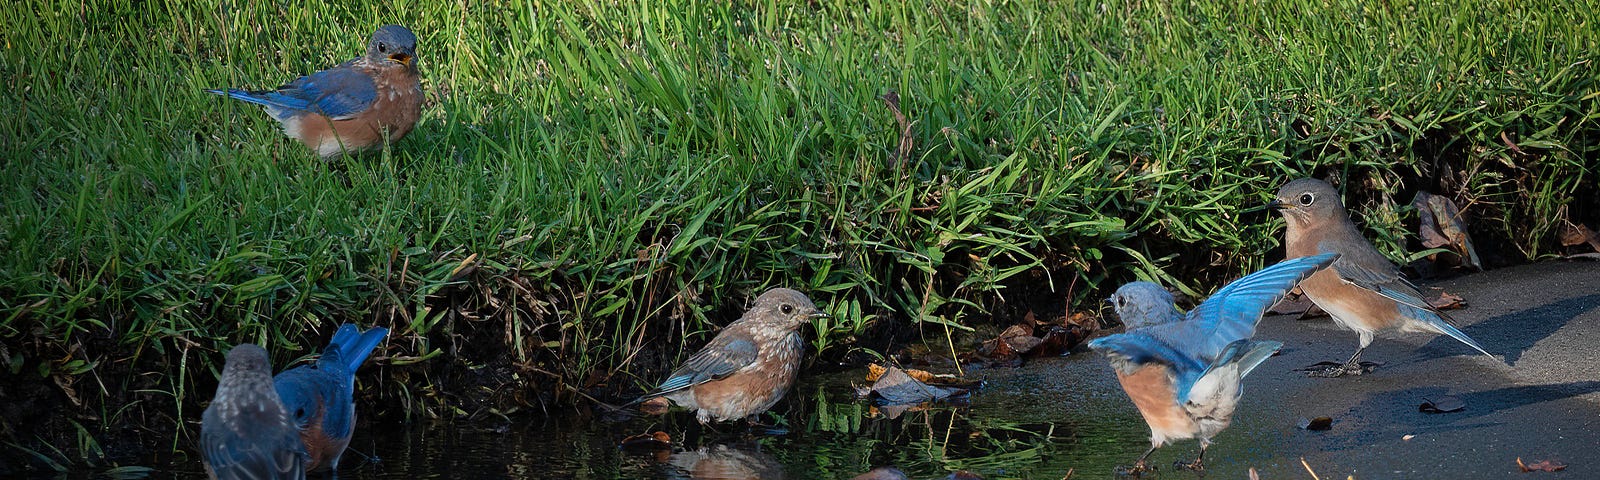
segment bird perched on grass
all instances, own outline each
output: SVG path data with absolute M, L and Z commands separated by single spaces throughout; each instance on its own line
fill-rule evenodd
M 355 421 L 354 392 L 355 372 L 389 331 L 381 327 L 375 327 L 362 332 L 355 325 L 346 323 L 339 328 L 315 365 L 305 365 L 281 372 L 274 380 L 275 388 L 299 433 L 309 457 L 305 470 L 337 469 L 339 460 L 350 441 Z
M 1107 356 L 1122 387 L 1151 429 L 1151 447 L 1130 467 L 1119 468 L 1127 474 L 1146 471 L 1145 459 L 1158 447 L 1175 440 L 1199 438 L 1201 448 L 1199 458 L 1179 466 L 1196 470 L 1203 469 L 1203 456 L 1213 437 L 1229 425 L 1242 393 L 1241 381 L 1249 372 L 1281 347 L 1280 342 L 1251 340 L 1261 315 L 1299 282 L 1336 259 L 1337 253 L 1289 259 L 1228 284 L 1186 315 L 1177 310 L 1170 292 L 1150 282 L 1134 282 L 1123 286 L 1109 299 L 1128 330 L 1089 342 L 1089 347 Z
M 250 91 L 235 89 L 206 91 L 266 107 L 268 114 L 281 123 L 286 135 L 300 141 L 326 159 L 344 152 L 354 152 L 380 147 L 387 142 L 398 141 L 411 131 L 420 118 L 423 98 L 415 50 L 417 39 L 411 31 L 399 25 L 384 25 L 370 37 L 365 55 L 332 68 L 301 77 L 274 90 Z
M 1365 368 L 1358 362 L 1362 351 L 1370 345 L 1377 332 L 1393 329 L 1404 331 L 1422 331 L 1446 334 L 1486 355 L 1490 355 L 1480 344 L 1446 321 L 1443 314 L 1424 300 L 1416 287 L 1401 277 L 1397 268 L 1365 239 L 1351 221 L 1337 191 L 1328 182 L 1307 178 L 1292 181 L 1282 187 L 1267 206 L 1280 212 L 1286 220 L 1286 252 L 1290 258 L 1333 252 L 1342 255 L 1330 268 L 1307 278 L 1300 287 L 1309 299 L 1332 317 L 1335 323 L 1360 335 L 1359 347 L 1344 364 L 1310 372 L 1312 376 L 1331 377 L 1364 373 Z
M 262 347 L 252 344 L 240 344 L 229 351 L 221 378 L 214 398 L 203 414 L 200 440 L 203 462 L 209 478 L 225 480 L 262 479 L 277 480 L 304 479 L 307 454 L 297 431 L 272 384 L 271 365 L 267 353 Z
M 826 316 L 801 292 L 784 288 L 775 288 L 760 295 L 752 308 L 738 320 L 728 325 L 705 346 L 676 369 L 657 388 L 629 404 L 657 397 L 665 397 L 676 404 L 697 412 L 697 419 L 701 424 L 749 417 L 766 411 L 779 401 L 795 381 L 804 354 L 804 341 L 798 329 L 817 318 Z

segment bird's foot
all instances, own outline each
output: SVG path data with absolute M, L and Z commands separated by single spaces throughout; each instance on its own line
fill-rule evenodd
M 1298 371 L 1305 371 L 1309 377 L 1328 378 L 1335 378 L 1350 375 L 1358 376 L 1375 370 L 1381 364 L 1370 362 L 1360 362 L 1353 364 L 1341 364 L 1333 362 L 1322 362 L 1298 369 Z
M 1131 477 L 1138 478 L 1148 473 L 1153 473 L 1156 469 L 1147 465 L 1143 460 L 1141 460 L 1132 465 L 1122 465 L 1115 468 L 1114 473 L 1119 477 Z
M 1194 460 L 1186 462 L 1182 460 L 1178 460 L 1174 462 L 1174 467 L 1181 470 L 1187 470 L 1199 473 L 1204 473 L 1205 469 L 1202 458 L 1198 458 Z

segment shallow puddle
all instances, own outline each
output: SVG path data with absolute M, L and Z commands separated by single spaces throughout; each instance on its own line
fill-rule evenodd
M 1108 381 L 1111 375 L 1101 359 L 1082 353 L 1069 357 L 1038 360 L 1020 368 L 968 371 L 968 377 L 987 381 L 964 405 L 938 404 L 901 413 L 895 419 L 855 396 L 853 384 L 865 385 L 865 369 L 807 377 L 764 420 L 773 426 L 750 428 L 741 422 L 701 427 L 690 412 L 675 410 L 665 415 L 619 419 L 583 412 L 560 413 L 546 418 L 518 418 L 506 427 L 487 422 L 366 423 L 358 432 L 343 460 L 339 479 L 416 478 L 563 478 L 586 479 L 744 478 L 845 479 L 879 466 L 895 466 L 914 478 L 942 478 L 956 470 L 968 470 L 992 478 L 1061 479 L 1074 470 L 1074 478 L 1104 478 L 1115 465 L 1127 463 L 1147 447 L 1148 432 L 1131 405 Z M 190 460 L 151 459 L 151 467 L 184 478 L 205 478 L 197 458 Z M 671 435 L 671 449 L 621 448 L 618 443 L 628 436 L 657 431 Z M 1192 442 L 1173 451 L 1192 456 Z

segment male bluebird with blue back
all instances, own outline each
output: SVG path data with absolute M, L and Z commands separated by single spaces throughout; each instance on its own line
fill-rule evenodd
M 775 288 L 756 298 L 755 305 L 738 320 L 730 324 L 704 347 L 675 370 L 655 389 L 632 403 L 656 397 L 665 397 L 676 404 L 697 412 L 697 419 L 701 424 L 749 417 L 767 410 L 779 401 L 796 380 L 804 352 L 804 341 L 799 329 L 818 317 L 826 317 L 803 293 L 786 288 Z
M 1187 314 L 1178 311 L 1170 292 L 1149 282 L 1129 282 L 1108 299 L 1126 326 L 1126 332 L 1090 341 L 1089 347 L 1107 356 L 1121 385 L 1151 429 L 1151 447 L 1130 467 L 1118 468 L 1128 474 L 1146 471 L 1145 460 L 1155 449 L 1171 441 L 1192 438 L 1200 439 L 1200 457 L 1179 466 L 1195 470 L 1203 469 L 1203 456 L 1213 437 L 1229 425 L 1242 393 L 1241 381 L 1250 371 L 1281 348 L 1280 342 L 1251 340 L 1261 315 L 1296 284 L 1339 257 L 1332 253 L 1286 260 L 1229 284 Z
M 389 332 L 386 328 L 374 327 L 363 332 L 354 325 L 346 323 L 339 328 L 316 364 L 297 367 L 280 373 L 274 380 L 275 387 L 294 423 L 298 428 L 306 451 L 310 456 L 306 466 L 307 471 L 337 468 L 339 460 L 350 441 L 355 422 L 354 391 L 356 370 Z
M 203 462 L 209 478 L 225 480 L 263 479 L 272 480 L 296 480 L 305 478 L 307 455 L 298 433 L 272 384 L 271 365 L 267 353 L 262 347 L 252 344 L 240 344 L 229 351 L 215 396 L 203 414 L 200 440 Z
M 207 91 L 265 107 L 269 115 L 281 123 L 286 135 L 300 141 L 326 159 L 344 152 L 354 152 L 380 147 L 387 142 L 398 141 L 411 131 L 420 118 L 423 99 L 415 50 L 417 38 L 411 31 L 399 25 L 384 25 L 371 36 L 365 55 L 332 68 L 301 77 L 274 90 L 250 91 L 235 89 Z
M 1330 268 L 1311 276 L 1299 287 L 1309 299 L 1332 317 L 1339 326 L 1360 333 L 1360 343 L 1355 353 L 1343 364 L 1311 372 L 1311 376 L 1332 377 L 1364 373 L 1365 369 L 1359 362 L 1360 354 L 1373 340 L 1377 332 L 1392 329 L 1404 331 L 1422 331 L 1446 334 L 1486 355 L 1490 355 L 1483 347 L 1444 319 L 1444 314 L 1425 301 L 1416 287 L 1400 276 L 1398 269 L 1366 240 L 1351 221 L 1337 191 L 1328 183 L 1317 179 L 1305 178 L 1292 181 L 1282 187 L 1268 206 L 1279 211 L 1286 220 L 1286 249 L 1288 257 L 1298 257 L 1334 251 L 1342 256 Z

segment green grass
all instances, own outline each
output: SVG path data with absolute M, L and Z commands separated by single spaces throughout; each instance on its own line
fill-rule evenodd
M 1048 295 L 1088 307 L 1118 283 L 1142 276 L 1200 293 L 1263 263 L 1282 226 L 1232 215 L 1292 177 L 1337 175 L 1368 234 L 1396 259 L 1406 258 L 1405 206 L 1418 188 L 1451 194 L 1471 217 L 1480 244 L 1501 245 L 1512 262 L 1550 255 L 1560 216 L 1594 220 L 1600 105 L 1596 84 L 1600 10 L 1593 2 L 1321 2 L 1257 1 L 1235 6 L 1168 2 L 934 2 L 910 6 L 888 1 L 450 3 L 314 4 L 301 11 L 229 2 L 30 2 L 0 11 L 1 150 L 8 179 L 0 185 L 0 352 L 9 375 L 60 376 L 110 422 L 130 413 L 120 403 L 142 398 L 136 409 L 196 417 L 227 344 L 264 342 L 282 363 L 313 352 L 341 320 L 392 326 L 384 395 L 414 412 L 436 413 L 444 363 L 476 372 L 514 365 L 489 377 L 510 386 L 457 391 L 454 399 L 488 397 L 500 405 L 571 399 L 598 381 L 634 389 L 706 339 L 760 289 L 781 285 L 805 290 L 839 317 L 810 336 L 824 352 L 835 355 L 878 326 L 910 325 L 935 338 Z M 224 86 L 268 87 L 359 54 L 366 35 L 382 23 L 404 23 L 417 33 L 429 104 L 418 130 L 381 154 L 323 162 L 282 134 L 260 109 L 201 92 Z M 903 164 L 893 161 L 901 130 L 878 96 L 898 91 L 914 145 Z M 133 375 L 94 376 L 112 365 Z

